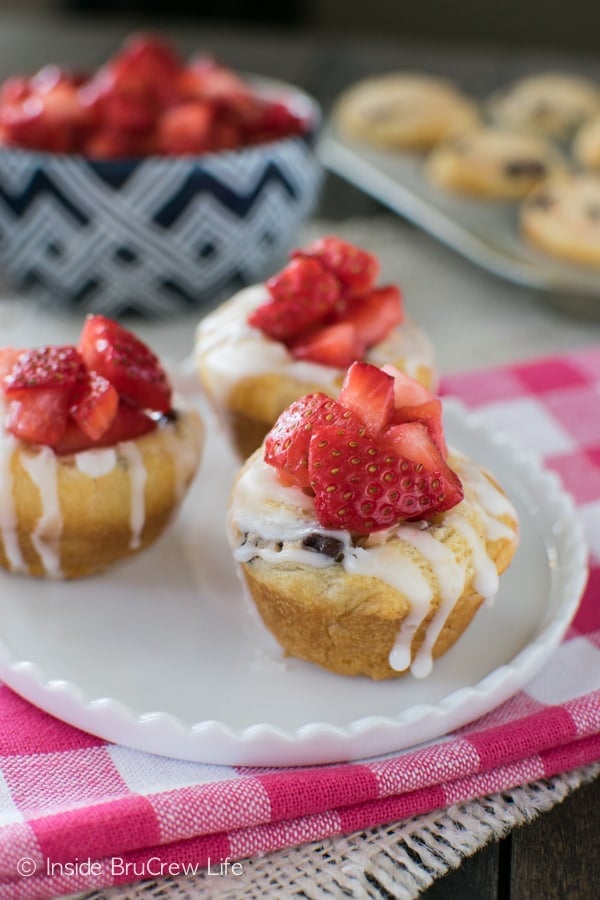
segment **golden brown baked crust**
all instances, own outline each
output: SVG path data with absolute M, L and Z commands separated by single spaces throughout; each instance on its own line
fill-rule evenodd
M 338 377 L 330 387 L 322 384 L 304 382 L 284 374 L 270 373 L 245 377 L 236 382 L 228 398 L 227 408 L 217 410 L 230 436 L 231 441 L 241 459 L 245 460 L 257 449 L 281 413 L 294 401 L 307 394 L 320 391 L 336 398 L 343 381 L 343 373 Z M 430 390 L 435 388 L 435 375 L 431 369 L 419 364 L 413 377 Z M 402 370 L 404 366 L 404 360 L 390 360 L 391 364 Z M 207 391 L 208 387 L 202 378 L 202 371 L 200 367 L 200 377 Z
M 479 119 L 475 104 L 461 93 L 448 81 L 426 74 L 411 72 L 392 72 L 367 78 L 346 89 L 336 103 L 333 113 L 334 119 L 342 133 L 382 148 L 392 150 L 427 150 L 445 138 L 471 127 Z
M 520 222 L 521 234 L 535 247 L 553 256 L 573 263 L 596 267 L 600 266 L 600 221 L 597 217 L 597 210 L 600 206 L 600 176 L 589 173 L 576 173 L 556 177 L 541 185 L 527 197 L 521 209 Z
M 350 573 L 338 562 L 324 568 L 289 562 L 267 562 L 258 555 L 240 566 L 250 593 L 265 624 L 288 654 L 312 662 L 337 673 L 347 675 L 366 675 L 378 680 L 404 675 L 390 666 L 389 657 L 403 621 L 410 611 L 410 603 L 407 597 L 378 577 Z M 473 586 L 476 574 L 473 554 L 464 535 L 446 517 L 430 527 L 433 535 L 450 548 L 456 559 L 466 565 L 465 589 L 449 614 L 432 650 L 433 659 L 445 653 L 465 631 L 482 602 L 482 597 Z M 413 545 L 394 539 L 398 556 L 410 557 L 417 565 L 434 590 L 429 612 L 416 631 L 411 644 L 411 660 L 415 658 L 441 600 L 439 587 L 431 564 Z M 518 545 L 518 524 L 515 518 L 505 514 L 497 518 L 507 526 L 506 535 L 486 542 L 487 553 L 499 574 L 507 568 Z M 460 506 L 461 513 L 481 537 L 484 533 L 484 524 L 477 506 L 466 499 Z M 485 473 L 491 483 L 498 487 L 492 477 Z
M 58 538 L 58 572 L 50 573 L 35 547 L 34 534 L 44 512 L 40 491 L 25 468 L 27 460 L 38 453 L 38 449 L 18 442 L 10 463 L 17 541 L 27 574 L 35 576 L 58 575 L 65 578 L 77 578 L 101 571 L 117 561 L 145 549 L 163 532 L 195 475 L 201 454 L 203 426 L 196 412 L 178 413 L 176 420 L 159 426 L 155 431 L 136 440 L 116 446 L 116 464 L 105 474 L 95 478 L 80 469 L 74 456 L 56 457 L 56 484 L 62 524 Z M 145 470 L 145 484 L 143 488 L 143 522 L 138 541 L 132 540 L 131 510 L 134 487 L 131 461 L 121 447 L 134 444 Z M 0 532 L 0 567 L 11 570 L 4 537 Z M 48 533 L 50 546 L 54 542 Z

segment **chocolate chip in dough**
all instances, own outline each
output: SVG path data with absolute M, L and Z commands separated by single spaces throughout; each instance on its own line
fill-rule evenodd
M 305 537 L 302 544 L 306 548 L 328 556 L 337 561 L 343 556 L 343 542 L 336 538 L 316 532 L 313 532 Z
M 541 178 L 547 174 L 547 169 L 546 165 L 538 160 L 529 160 L 523 159 L 521 160 L 514 160 L 507 163 L 504 168 L 504 172 L 507 177 L 512 178 L 526 177 L 533 178 Z

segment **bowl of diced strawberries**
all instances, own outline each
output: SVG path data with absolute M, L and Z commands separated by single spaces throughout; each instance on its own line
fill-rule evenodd
M 323 173 L 313 150 L 321 113 L 314 99 L 295 86 L 257 76 L 242 75 L 212 58 L 201 56 L 185 60 L 159 35 L 133 35 L 104 65 L 90 73 L 74 72 L 55 65 L 47 65 L 34 75 L 9 77 L 0 87 L 0 272 L 20 291 L 63 306 L 115 315 L 130 312 L 164 316 L 215 302 L 236 287 L 260 280 L 278 264 L 295 240 L 299 227 L 316 206 Z

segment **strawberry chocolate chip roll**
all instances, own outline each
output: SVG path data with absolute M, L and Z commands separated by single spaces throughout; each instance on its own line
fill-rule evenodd
M 260 616 L 286 653 L 344 675 L 366 675 L 379 680 L 410 673 L 419 678 L 430 673 L 434 659 L 446 652 L 466 629 L 482 602 L 493 600 L 502 571 L 509 565 L 518 544 L 518 520 L 513 506 L 491 474 L 459 452 L 446 448 L 440 402 L 427 389 L 391 366 L 382 369 L 358 361 L 350 367 L 337 400 L 317 392 L 295 401 L 280 417 L 261 448 L 249 458 L 239 474 L 231 498 L 229 529 L 233 551 Z
M 133 334 L 115 322 L 98 314 L 87 318 L 77 346 L 44 346 L 27 350 L 1 349 L 0 359 L 0 565 L 11 572 L 54 578 L 72 578 L 91 574 L 147 547 L 162 533 L 196 473 L 202 449 L 203 426 L 196 412 L 174 407 L 169 381 L 156 355 Z
M 265 284 L 245 288 L 199 323 L 196 339 L 195 360 L 202 385 L 230 433 L 235 446 L 243 460 L 257 448 L 282 411 L 302 395 L 319 390 L 335 397 L 350 363 L 363 359 L 378 365 L 392 364 L 431 389 L 436 383 L 432 345 L 421 329 L 404 314 L 401 292 L 396 285 L 376 286 L 380 263 L 372 254 L 330 235 L 294 252 L 290 262 Z

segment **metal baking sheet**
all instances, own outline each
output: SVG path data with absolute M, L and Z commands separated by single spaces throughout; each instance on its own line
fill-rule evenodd
M 600 272 L 554 260 L 530 247 L 520 238 L 518 227 L 518 203 L 465 198 L 445 192 L 429 183 L 423 171 L 423 157 L 407 153 L 381 151 L 342 136 L 330 123 L 323 132 L 320 143 L 320 158 L 327 169 L 344 178 L 423 229 L 479 266 L 514 283 L 546 292 L 589 302 L 600 312 Z

